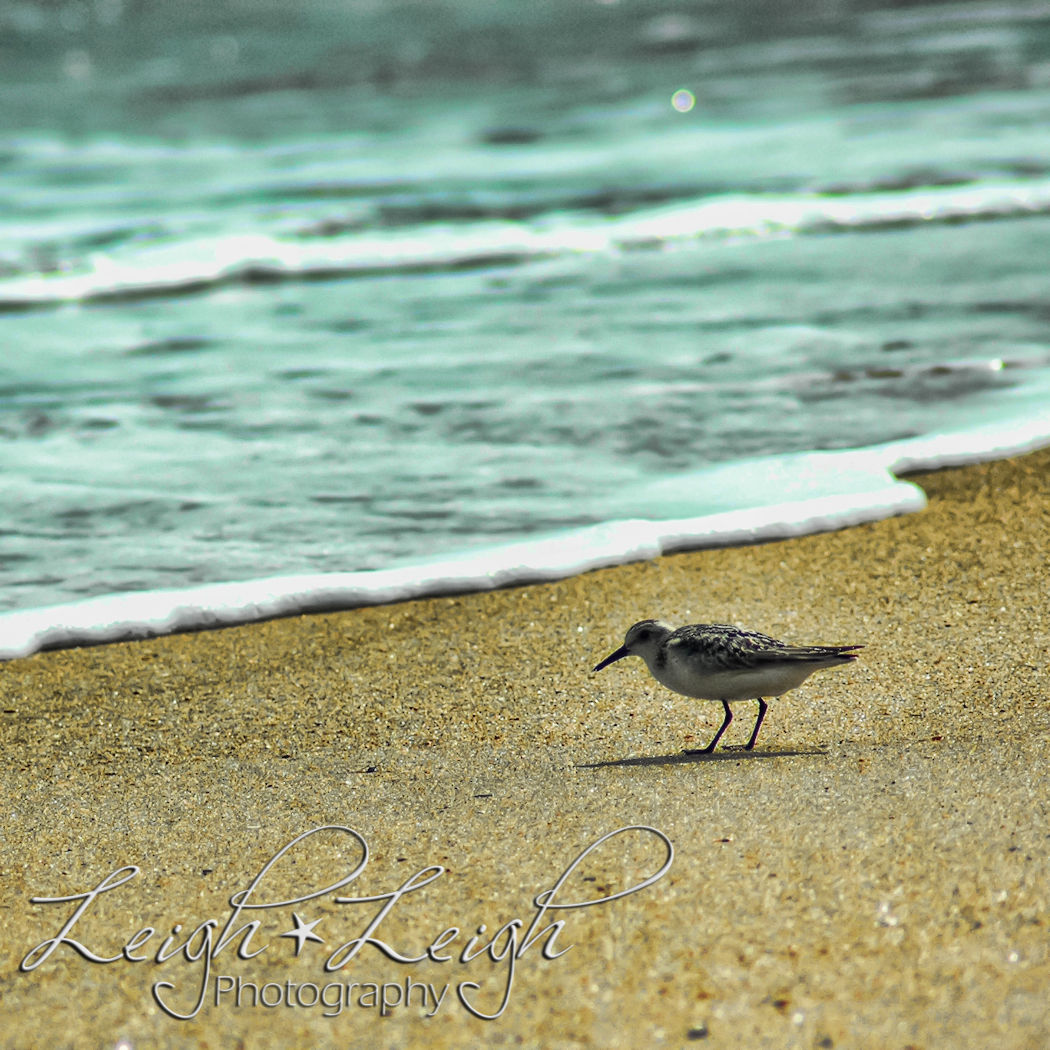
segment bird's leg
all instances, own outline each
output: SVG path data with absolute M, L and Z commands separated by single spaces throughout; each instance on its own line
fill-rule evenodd
M 724 721 L 707 747 L 700 749 L 688 749 L 683 751 L 684 754 L 708 754 L 712 753 L 732 720 L 732 714 L 729 702 L 722 701 L 725 713 Z
M 768 704 L 761 698 L 757 698 L 759 706 L 759 712 L 750 740 L 745 746 L 745 750 L 750 751 L 754 748 L 759 732 L 761 726 L 768 708 Z

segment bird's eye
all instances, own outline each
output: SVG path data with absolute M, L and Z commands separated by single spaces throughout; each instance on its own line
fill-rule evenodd
M 644 641 L 648 640 L 651 636 L 648 630 L 641 631 L 638 636 L 638 639 Z

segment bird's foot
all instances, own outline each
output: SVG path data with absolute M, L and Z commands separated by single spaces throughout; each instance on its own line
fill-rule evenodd
M 713 745 L 702 749 L 683 749 L 682 754 L 687 755 L 711 754 L 714 750 Z

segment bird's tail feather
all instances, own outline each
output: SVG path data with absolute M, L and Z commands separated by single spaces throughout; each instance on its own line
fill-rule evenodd
M 859 654 L 855 651 L 865 647 L 861 645 L 849 645 L 845 646 L 790 646 L 783 649 L 769 650 L 755 655 L 761 661 L 773 661 L 777 662 L 790 661 L 807 662 L 848 663 L 857 659 Z

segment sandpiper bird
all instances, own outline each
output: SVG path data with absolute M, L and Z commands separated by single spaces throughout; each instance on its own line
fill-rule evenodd
M 756 698 L 760 709 L 746 751 L 753 749 L 767 709 L 766 697 L 777 697 L 801 685 L 815 670 L 847 664 L 855 660 L 861 645 L 835 646 L 792 646 L 760 633 L 722 624 L 691 624 L 675 629 L 665 622 L 649 619 L 634 624 L 627 632 L 624 645 L 596 665 L 595 672 L 624 657 L 640 656 L 657 682 L 685 697 L 722 702 L 725 714 L 724 721 L 706 748 L 685 750 L 686 754 L 712 753 L 732 720 L 730 702 Z

